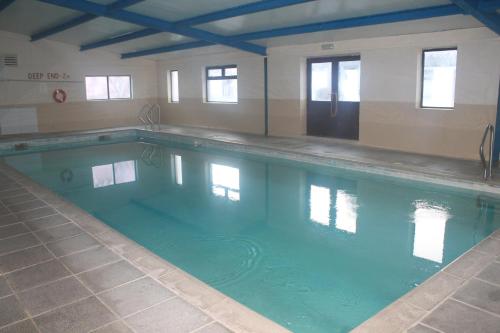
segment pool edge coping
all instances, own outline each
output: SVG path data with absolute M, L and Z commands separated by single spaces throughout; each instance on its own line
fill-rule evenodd
M 37 182 L 0 160 L 0 171 L 10 178 L 23 188 L 34 195 L 62 215 L 72 221 L 101 244 L 167 289 L 221 324 L 236 333 L 258 332 L 267 333 L 291 333 L 286 328 L 242 304 L 212 287 L 134 241 L 46 187 Z M 216 297 L 216 302 L 207 300 L 207 298 Z

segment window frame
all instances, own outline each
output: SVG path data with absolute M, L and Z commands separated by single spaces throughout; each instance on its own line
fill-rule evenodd
M 444 110 L 455 110 L 455 95 L 453 100 L 454 104 L 452 107 L 427 106 L 423 105 L 424 84 L 425 62 L 425 56 L 426 52 L 452 51 L 457 51 L 457 64 L 455 67 L 455 74 L 457 69 L 458 61 L 458 47 L 442 47 L 444 48 L 439 48 L 423 49 L 421 53 L 421 59 L 420 82 L 420 95 L 419 108 L 422 109 L 433 110 L 431 109 Z M 455 77 L 455 90 L 456 88 L 456 75 Z
M 171 70 L 168 70 L 167 75 L 168 73 L 168 78 L 167 82 L 168 88 L 167 93 L 168 91 L 168 103 L 171 103 L 176 104 L 180 103 L 180 95 L 179 76 L 179 70 L 175 69 Z M 177 72 L 177 101 L 173 101 L 173 85 L 172 74 L 173 72 Z
M 85 91 L 86 101 L 113 101 L 128 100 L 132 100 L 133 98 L 133 94 L 132 75 L 130 74 L 111 74 L 109 75 L 85 75 Z M 86 81 L 87 77 L 106 77 L 107 97 L 106 99 L 89 99 L 88 96 L 87 92 Z M 111 98 L 110 95 L 109 78 L 112 77 L 128 77 L 129 79 L 129 87 L 130 97 L 128 98 Z
M 232 68 L 236 68 L 238 74 L 238 67 L 235 63 L 230 65 L 223 65 L 209 66 L 205 67 L 205 90 L 206 96 L 205 101 L 206 103 L 223 104 L 238 104 L 239 96 L 237 96 L 236 102 L 213 101 L 209 100 L 209 81 L 216 80 L 234 80 L 238 81 L 238 75 L 232 75 L 226 76 L 226 69 Z M 222 75 L 217 77 L 209 77 L 209 70 L 220 69 L 222 70 Z

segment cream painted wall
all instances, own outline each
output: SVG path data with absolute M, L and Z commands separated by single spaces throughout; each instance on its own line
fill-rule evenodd
M 470 159 L 478 159 L 477 152 L 482 133 L 487 123 L 495 123 L 498 88 L 500 76 L 500 38 L 486 28 L 467 29 L 410 35 L 340 41 L 335 42 L 333 50 L 322 50 L 320 44 L 273 47 L 268 49 L 269 75 L 269 112 L 270 134 L 278 136 L 305 136 L 306 122 L 306 60 L 310 57 L 357 54 L 361 56 L 362 66 L 362 77 L 360 115 L 360 137 L 359 144 L 412 152 Z M 240 53 L 226 53 L 219 55 L 176 58 L 158 63 L 160 95 L 163 104 L 165 122 L 175 124 L 219 128 L 263 134 L 263 75 L 262 58 Z M 422 49 L 458 46 L 458 58 L 456 92 L 456 106 L 454 110 L 419 109 L 420 66 Z M 236 105 L 218 105 L 203 103 L 203 68 L 209 65 L 238 63 L 240 103 Z M 181 102 L 177 104 L 167 103 L 166 72 L 172 69 L 179 69 Z
M 156 101 L 157 93 L 157 81 L 156 62 L 144 59 L 128 60 L 121 60 L 118 55 L 100 51 L 79 52 L 78 47 L 56 42 L 43 40 L 33 43 L 29 42 L 29 37 L 12 33 L 0 32 L 0 55 L 11 54 L 18 55 L 18 68 L 5 67 L 0 70 L 0 109 L 16 109 L 20 107 L 33 107 L 37 109 L 38 127 L 40 132 L 79 130 L 132 125 L 138 124 L 137 113 L 144 104 L 151 101 Z M 84 79 L 85 75 L 132 75 L 133 99 L 121 101 L 86 101 Z M 52 93 L 57 88 L 64 89 L 68 95 L 66 103 L 58 104 L 52 100 Z M 64 80 L 45 81 L 47 72 L 67 73 L 70 77 Z M 28 73 L 44 73 L 44 80 L 37 81 L 28 79 Z

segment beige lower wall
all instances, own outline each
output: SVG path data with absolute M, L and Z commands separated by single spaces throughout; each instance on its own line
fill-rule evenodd
M 1 107 L 33 107 L 37 108 L 38 126 L 39 132 L 43 133 L 67 131 L 86 130 L 137 125 L 141 124 L 137 117 L 141 107 L 148 103 L 156 102 L 156 99 L 133 99 L 135 100 L 117 101 L 72 102 L 61 103 L 63 104 L 52 103 L 21 105 L 6 105 Z
M 162 124 L 179 125 L 221 129 L 245 133 L 260 134 L 264 134 L 264 101 L 261 99 L 244 99 L 240 98 L 237 104 L 228 104 L 206 103 L 202 102 L 202 99 L 194 98 L 183 98 L 180 103 L 168 103 L 168 99 L 164 98 L 159 101 L 162 111 Z
M 299 100 L 269 99 L 269 134 L 277 136 L 291 136 L 306 135 L 305 127 L 306 123 L 305 112 L 302 107 L 302 102 Z

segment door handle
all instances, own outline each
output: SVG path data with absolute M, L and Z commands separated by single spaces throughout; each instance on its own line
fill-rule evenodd
M 331 101 L 330 114 L 331 118 L 335 118 L 337 114 L 338 110 L 338 98 L 337 93 L 331 93 Z M 334 106 L 336 107 L 333 107 Z

